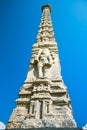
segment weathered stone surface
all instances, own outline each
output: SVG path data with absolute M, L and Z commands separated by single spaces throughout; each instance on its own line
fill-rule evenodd
M 44 5 L 42 8 L 43 12 L 41 21 L 37 37 L 36 43 L 33 45 L 32 50 L 32 57 L 31 57 L 29 69 L 26 80 L 25 80 L 24 84 L 21 88 L 19 93 L 19 97 L 16 101 L 16 103 L 17 107 L 14 109 L 7 125 L 7 129 L 12 128 L 32 128 L 51 127 L 62 127 L 60 128 L 66 127 L 73 128 L 71 127 L 76 127 L 76 124 L 72 114 L 71 102 L 67 91 L 67 87 L 65 86 L 61 75 L 60 60 L 59 60 L 57 44 L 55 41 L 53 29 L 51 20 L 50 15 L 51 10 L 49 5 Z
M 21 127 L 22 128 L 36 128 L 49 127 L 57 127 L 58 125 L 55 120 L 52 120 L 48 119 L 50 120 L 43 119 L 39 120 L 33 119 L 26 119 L 23 123 Z

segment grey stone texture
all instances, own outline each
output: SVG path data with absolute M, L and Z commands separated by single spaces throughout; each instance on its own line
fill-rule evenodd
M 62 79 L 61 73 L 60 62 L 59 57 L 57 44 L 55 40 L 52 24 L 50 15 L 51 11 L 51 9 L 49 5 L 44 5 L 42 8 L 42 16 L 37 36 L 36 41 L 32 48 L 32 56 L 30 60 L 29 70 L 25 81 L 19 92 L 19 97 L 16 101 L 16 107 L 13 111 L 8 122 L 6 127 L 7 129 L 14 128 L 33 128 L 50 127 L 54 127 L 59 128 L 57 127 L 66 128 L 74 128 L 76 127 L 76 123 L 73 117 L 72 111 L 70 98 L 67 91 L 67 88 L 64 83 Z

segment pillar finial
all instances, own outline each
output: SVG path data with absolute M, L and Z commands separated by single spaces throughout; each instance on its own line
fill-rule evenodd
M 51 41 L 55 41 L 55 38 L 54 33 L 52 23 L 50 15 L 51 11 L 51 6 L 48 4 L 46 4 L 42 6 L 42 16 L 39 28 L 36 40 L 37 44 L 38 42 Z
M 42 13 L 44 9 L 49 9 L 51 14 L 51 6 L 48 4 L 46 4 L 42 6 Z

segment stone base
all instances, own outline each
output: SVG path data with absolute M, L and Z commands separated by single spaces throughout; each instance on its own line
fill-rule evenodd
M 45 119 L 40 120 L 32 119 L 27 119 L 29 118 L 26 119 L 22 122 L 8 122 L 7 129 L 12 128 L 21 128 L 25 129 L 34 128 L 76 128 L 76 124 L 75 124 L 74 120 L 71 119 L 62 121 L 62 123 L 60 122 L 58 122 L 52 119 L 49 120 Z

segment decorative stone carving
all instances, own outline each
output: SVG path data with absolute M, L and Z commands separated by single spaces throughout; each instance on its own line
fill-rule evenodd
M 58 127 L 65 128 L 63 127 L 69 128 L 76 127 L 76 123 L 74 119 L 73 118 L 71 104 L 70 98 L 68 94 L 66 86 L 65 86 L 61 76 L 60 60 L 59 60 L 57 44 L 55 41 L 53 29 L 51 19 L 50 17 L 51 9 L 49 5 L 44 5 L 42 8 L 43 14 L 42 12 L 42 17 L 38 33 L 36 40 L 36 42 L 33 46 L 32 51 L 32 56 L 30 62 L 30 64 L 26 80 L 25 80 L 24 84 L 20 90 L 19 94 L 19 98 L 15 101 L 17 106 L 13 111 L 11 116 L 7 124 L 6 129 L 17 128 L 32 128 L 51 127 Z
M 45 86 L 42 84 L 38 85 L 40 86 L 34 86 L 33 92 L 43 92 L 50 91 L 50 86 L 49 85 Z
M 46 77 L 46 72 L 48 68 L 49 70 L 49 66 L 50 68 L 53 62 L 54 56 L 53 58 L 53 54 L 54 53 L 50 54 L 49 49 L 43 48 L 45 49 L 40 49 L 40 52 L 39 50 L 38 55 L 34 56 L 36 57 L 31 60 L 31 64 L 33 64 L 37 65 L 37 69 L 38 73 L 37 71 L 38 75 L 38 78 L 41 78 Z
M 50 66 L 51 67 L 52 62 L 52 58 L 51 57 L 48 49 L 43 49 L 41 52 L 40 56 L 38 58 L 38 65 L 37 63 L 38 71 L 38 78 L 42 78 L 46 76 L 45 73 L 46 75 L 46 68 L 47 70 Z

